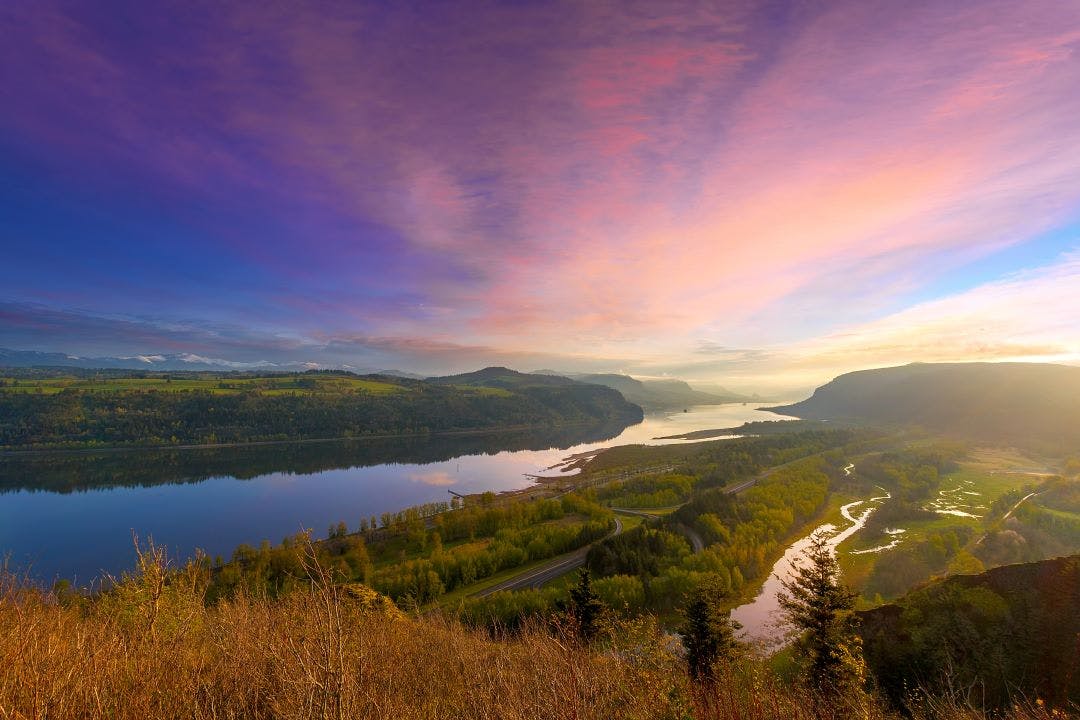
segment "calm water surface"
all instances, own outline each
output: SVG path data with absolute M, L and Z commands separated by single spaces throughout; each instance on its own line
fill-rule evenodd
M 448 489 L 462 494 L 519 489 L 533 483 L 530 474 L 541 474 L 569 455 L 609 446 L 638 443 L 663 444 L 658 436 L 739 425 L 746 421 L 782 419 L 749 405 L 696 406 L 689 411 L 650 415 L 640 424 L 620 429 L 574 433 L 559 431 L 548 440 L 543 434 L 528 437 L 493 435 L 330 443 L 291 444 L 216 450 L 78 454 L 48 459 L 7 459 L 0 464 L 0 550 L 14 567 L 27 568 L 39 579 L 66 577 L 85 584 L 105 572 L 115 573 L 132 566 L 132 531 L 166 545 L 175 557 L 188 557 L 199 547 L 210 555 L 228 555 L 241 543 L 275 542 L 306 527 L 323 537 L 329 525 L 343 520 L 353 530 L 363 518 L 421 503 L 448 500 Z

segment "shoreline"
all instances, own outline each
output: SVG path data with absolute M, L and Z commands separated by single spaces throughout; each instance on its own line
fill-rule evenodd
M 54 447 L 13 450 L 0 450 L 0 458 L 50 455 L 55 454 L 85 454 L 172 450 L 205 450 L 307 443 L 346 442 L 391 439 L 444 437 L 510 433 L 543 429 L 568 429 L 593 426 L 595 423 L 568 423 L 564 424 L 545 424 L 508 426 L 427 432 L 373 434 L 347 437 L 307 438 L 243 441 L 224 443 L 137 445 L 122 445 L 99 447 Z M 627 423 L 624 429 L 638 423 Z M 606 424 L 601 422 L 595 425 Z

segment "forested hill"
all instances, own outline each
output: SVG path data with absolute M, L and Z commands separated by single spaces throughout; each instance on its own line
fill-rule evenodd
M 643 411 L 614 391 L 562 379 L 558 382 L 511 381 L 517 373 L 503 370 L 424 381 L 398 377 L 319 372 L 288 374 L 222 373 L 76 372 L 53 370 L 0 370 L 0 448 L 92 447 L 127 445 L 187 445 L 445 432 L 608 423 L 630 424 L 641 420 Z
M 674 379 L 654 380 L 639 380 L 629 376 L 616 374 L 590 374 L 571 376 L 583 382 L 606 386 L 617 390 L 628 400 L 648 409 L 685 408 L 694 405 L 704 405 L 747 401 L 748 397 L 728 392 L 724 394 L 704 392 L 694 389 L 686 382 Z
M 611 373 L 593 373 L 589 374 L 569 373 L 546 369 L 533 371 L 535 376 L 553 376 L 567 378 L 581 382 L 609 387 L 618 391 L 629 401 L 642 407 L 646 410 L 681 409 L 696 405 L 706 405 L 749 401 L 755 398 L 738 394 L 724 388 L 716 386 L 708 392 L 693 388 L 687 382 L 676 379 L 650 379 L 642 380 L 626 375 Z
M 952 692 L 977 687 L 978 700 L 990 707 L 1003 707 L 1020 698 L 1041 698 L 1057 706 L 1080 702 L 1080 556 L 1074 556 L 997 568 L 981 574 L 954 576 L 909 593 L 896 603 L 859 613 L 866 658 L 886 693 L 899 702 L 907 690 L 920 686 L 931 692 L 951 689 L 927 684 L 935 678 L 952 682 Z
M 1080 367 L 1045 364 L 1009 363 L 964 363 L 960 364 L 918 364 L 848 373 L 817 389 L 811 398 L 792 405 L 769 408 L 780 413 L 809 419 L 849 420 L 896 425 L 917 425 L 927 430 L 963 438 L 1002 442 L 1054 451 L 1076 445 L 1080 440 Z

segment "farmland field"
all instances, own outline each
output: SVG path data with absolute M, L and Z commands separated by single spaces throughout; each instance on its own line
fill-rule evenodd
M 164 374 L 141 377 L 78 377 L 70 376 L 39 378 L 0 377 L 0 392 L 55 394 L 68 390 L 111 393 L 147 391 L 169 392 L 202 391 L 214 394 L 229 395 L 255 391 L 270 395 L 294 394 L 314 394 L 356 392 L 384 395 L 408 391 L 407 387 L 397 383 L 345 375 L 322 375 L 292 374 L 249 377 L 230 375 L 201 374 L 193 376 L 186 373 L 177 377 Z
M 846 581 L 854 587 L 860 589 L 867 600 L 891 584 L 882 580 L 886 576 L 910 575 L 909 583 L 925 580 L 944 571 L 959 572 L 978 569 L 976 558 L 986 554 L 980 544 L 985 536 L 1000 527 L 1002 511 L 992 512 L 993 503 L 1007 494 L 1037 484 L 1048 474 L 1041 462 L 1012 450 L 977 449 L 955 470 L 942 475 L 938 491 L 922 505 L 925 513 L 896 523 L 894 527 L 858 533 L 839 547 L 838 556 Z

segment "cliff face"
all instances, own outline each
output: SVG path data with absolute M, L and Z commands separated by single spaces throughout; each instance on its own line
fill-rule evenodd
M 683 408 L 695 405 L 705 405 L 747 401 L 748 397 L 729 392 L 722 393 L 704 392 L 692 388 L 688 383 L 678 380 L 638 380 L 628 376 L 613 374 L 574 375 L 574 378 L 582 382 L 610 387 L 619 391 L 629 401 L 648 409 L 660 409 Z

